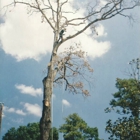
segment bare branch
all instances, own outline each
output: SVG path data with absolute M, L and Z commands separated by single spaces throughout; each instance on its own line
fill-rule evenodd
M 67 0 L 61 3 L 60 8 L 63 8 L 61 7 L 69 1 Z
M 82 29 L 76 33 L 67 37 L 68 38 L 63 39 L 63 43 L 64 42 L 75 37 L 83 32 L 94 23 L 98 22 L 99 21 L 104 19 L 97 19 L 91 22 Z
M 52 5 L 50 1 L 51 0 L 48 0 L 48 2 L 50 6 L 50 8 L 52 12 L 52 18 L 55 24 L 56 24 L 55 17 L 54 13 L 56 13 L 58 12 L 54 10 Z
M 104 13 L 100 18 L 96 18 L 96 19 L 90 22 L 89 21 L 89 25 L 88 23 L 84 28 L 80 30 L 76 33 L 67 37 L 68 38 L 63 39 L 63 43 L 64 42 L 70 39 L 71 39 L 80 34 L 83 32 L 93 24 L 100 21 L 109 19 L 119 14 L 120 15 L 131 18 L 127 15 L 121 14 L 123 11 L 135 8 L 137 5 L 136 3 L 134 6 L 133 6 L 121 9 L 122 8 L 115 10 L 117 9 L 113 9 L 117 7 L 115 6 L 119 4 L 115 4 L 109 11 Z M 83 20 L 93 15 L 101 12 L 108 4 L 106 6 L 102 8 L 99 12 L 92 13 L 92 14 L 86 17 L 82 18 L 76 18 L 69 21 L 68 22 L 76 20 Z
M 50 21 L 47 17 L 46 15 L 40 7 L 38 0 L 35 0 L 38 7 L 37 6 L 38 9 L 46 20 L 53 30 L 55 30 L 55 29 Z
M 64 77 L 59 77 L 53 81 L 54 83 L 60 80 L 60 79 L 64 79 Z
M 57 14 L 56 12 L 57 16 L 57 23 L 56 21 L 57 26 L 57 30 L 59 30 L 59 25 L 60 21 L 59 16 L 60 13 L 59 8 L 59 0 L 57 0 Z
M 38 10 L 38 7 L 35 6 L 30 4 L 30 3 L 25 2 L 21 2 L 14 0 L 14 5 L 18 4 L 22 4 L 27 6 L 31 6 L 30 7 Z

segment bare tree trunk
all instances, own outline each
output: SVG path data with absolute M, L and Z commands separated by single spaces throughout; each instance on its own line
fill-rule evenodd
M 48 140 L 51 127 L 51 105 L 52 89 L 52 79 L 50 75 L 46 77 L 43 79 L 44 92 L 44 96 L 43 105 L 42 117 L 40 121 L 40 126 L 41 140 Z
M 43 85 L 44 91 L 43 104 L 42 117 L 40 121 L 40 126 L 41 140 L 48 140 L 51 128 L 51 103 L 52 94 L 53 82 L 53 68 L 52 70 L 53 66 L 52 66 L 53 64 L 51 59 L 50 61 L 51 65 L 49 66 L 48 67 L 48 72 L 47 76 L 43 79 Z
M 42 116 L 40 120 L 40 136 L 41 134 L 40 139 L 43 140 L 48 140 L 50 132 L 52 125 L 51 127 L 52 122 L 51 117 L 52 117 L 51 110 L 51 106 L 52 108 L 51 102 L 53 90 L 53 83 L 56 73 L 55 69 L 54 71 L 54 66 L 53 59 L 55 58 L 58 46 L 60 45 L 54 41 L 55 42 L 53 46 L 53 49 L 49 65 L 48 66 L 48 71 L 47 75 L 43 80 L 43 86 L 44 90 L 43 95 L 44 93 L 43 100 L 43 105 Z

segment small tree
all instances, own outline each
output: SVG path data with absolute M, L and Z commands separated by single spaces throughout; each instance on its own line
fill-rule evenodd
M 14 127 L 9 130 L 8 131 L 3 137 L 3 140 L 21 140 L 19 139 L 24 140 L 38 140 L 40 139 L 39 124 L 40 123 L 30 123 L 26 126 L 20 126 L 19 128 L 15 129 Z
M 16 140 L 17 132 L 15 128 L 13 127 L 9 130 L 8 131 L 3 137 L 3 140 L 10 140 L 8 139 L 12 140 Z
M 20 126 L 20 127 L 16 129 L 13 127 L 10 129 L 8 131 L 3 137 L 3 140 L 40 140 L 40 136 L 39 123 L 30 123 L 26 126 Z M 58 137 L 58 132 L 57 128 L 53 127 L 50 132 L 51 133 L 49 139 L 50 140 L 56 140 L 60 139 Z
M 95 140 L 99 140 L 98 135 L 98 129 L 96 127 L 94 128 L 89 127 L 86 122 L 75 113 L 71 115 L 70 115 L 66 118 L 65 119 L 65 124 L 62 125 L 59 129 L 60 132 L 64 134 L 63 136 L 65 140 L 87 140 L 91 139 L 90 140 L 94 139 Z
M 110 103 L 111 107 L 106 109 L 106 112 L 110 112 L 111 110 L 116 108 L 116 112 L 124 116 L 122 118 L 118 118 L 115 122 L 113 122 L 110 120 L 107 121 L 106 131 L 110 134 L 110 135 L 109 139 L 114 140 L 114 139 L 117 140 L 139 140 L 140 138 L 140 96 L 140 74 L 139 76 L 140 63 L 139 59 L 135 60 L 132 60 L 130 63 L 132 70 L 132 74 L 129 75 L 133 78 L 127 79 L 117 79 L 116 86 L 118 90 L 119 91 L 112 95 L 116 99 L 112 99 Z
M 90 4 L 87 5 L 87 9 L 83 15 L 79 16 L 78 12 L 80 8 L 76 5 L 74 6 L 73 4 L 73 8 L 70 12 L 65 6 L 68 5 L 72 5 L 70 0 L 34 0 L 29 1 L 27 0 L 13 0 L 13 2 L 9 6 L 13 5 L 15 6 L 19 4 L 21 4 L 27 6 L 28 12 L 29 13 L 40 13 L 42 18 L 42 22 L 47 22 L 54 34 L 54 38 L 52 48 L 52 52 L 49 64 L 47 70 L 47 74 L 45 78 L 43 80 L 44 91 L 43 102 L 43 107 L 42 116 L 40 122 L 40 126 L 41 140 L 48 140 L 51 127 L 51 103 L 53 84 L 54 82 L 61 83 L 58 81 L 64 79 L 66 85 L 66 89 L 68 89 L 74 93 L 80 92 L 84 95 L 89 95 L 88 90 L 87 90 L 83 88 L 83 84 L 81 81 L 77 83 L 74 83 L 70 84 L 69 77 L 66 77 L 70 70 L 74 74 L 69 76 L 75 78 L 75 71 L 77 75 L 81 74 L 78 70 L 74 69 L 77 67 L 77 63 L 68 63 L 68 61 L 72 58 L 68 56 L 61 60 L 65 60 L 63 61 L 57 61 L 57 65 L 55 65 L 56 63 L 55 62 L 57 58 L 58 54 L 57 55 L 58 50 L 62 44 L 68 40 L 73 38 L 79 35 L 89 28 L 95 32 L 96 32 L 96 28 L 95 24 L 97 24 L 101 22 L 102 21 L 107 20 L 117 15 L 118 15 L 130 18 L 131 20 L 131 16 L 127 15 L 124 11 L 132 9 L 139 5 L 140 1 L 138 0 L 104 0 L 102 3 L 102 0 L 98 0 L 94 1 Z M 71 29 L 72 26 L 75 30 L 76 31 L 71 34 L 69 34 L 64 37 L 64 32 Z M 88 67 L 86 63 L 84 66 Z M 74 55 L 79 55 L 75 53 Z M 76 61 L 72 61 L 70 62 L 74 62 Z M 70 16 L 67 15 L 69 14 Z M 59 72 L 62 71 L 64 72 Z

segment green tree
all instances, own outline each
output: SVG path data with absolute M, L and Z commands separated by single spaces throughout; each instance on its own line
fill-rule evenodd
M 99 140 L 98 137 L 98 129 L 96 127 L 94 128 L 89 127 L 86 122 L 75 113 L 71 115 L 70 115 L 66 118 L 65 119 L 65 124 L 62 125 L 59 129 L 60 132 L 64 134 L 63 136 L 65 140 L 90 140 L 94 139 L 95 140 Z
M 3 140 L 17 140 L 16 135 L 17 137 L 17 130 L 13 127 L 9 130 L 8 131 L 5 135 L 4 137 L 3 135 Z
M 40 134 L 39 123 L 30 123 L 26 126 L 20 126 L 19 128 L 15 129 L 14 127 L 9 130 L 8 131 L 3 137 L 3 140 L 40 140 Z M 54 126 L 52 130 L 51 128 L 49 140 L 58 140 L 58 131 Z M 53 136 L 52 134 L 53 131 Z
M 132 74 L 130 74 L 131 78 L 129 79 L 117 79 L 116 84 L 116 86 L 118 90 L 119 91 L 114 94 L 113 95 L 114 99 L 111 100 L 110 105 L 111 107 L 106 109 L 106 110 L 104 111 L 109 112 L 113 109 L 113 110 L 116 109 L 116 111 L 119 115 L 120 114 L 124 116 L 122 118 L 118 118 L 115 122 L 112 122 L 112 120 L 108 120 L 107 123 L 106 130 L 110 135 L 109 139 L 114 140 L 114 139 L 117 140 L 140 140 L 140 118 L 139 114 L 140 108 L 140 83 L 139 66 L 140 62 L 138 58 L 137 60 L 132 60 L 130 64 L 132 69 Z

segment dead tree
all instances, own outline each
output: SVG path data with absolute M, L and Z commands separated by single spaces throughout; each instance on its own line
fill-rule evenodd
M 37 12 L 41 14 L 43 21 L 47 22 L 54 33 L 54 38 L 53 42 L 51 58 L 49 63 L 46 77 L 43 80 L 44 91 L 43 102 L 43 107 L 42 116 L 40 122 L 40 124 L 41 140 L 48 140 L 49 134 L 49 132 L 51 128 L 51 103 L 53 83 L 55 82 L 59 82 L 63 79 L 66 83 L 66 87 L 65 88 L 75 93 L 77 92 L 77 88 L 83 92 L 83 94 L 88 95 L 88 91 L 87 91 L 83 89 L 83 85 L 79 82 L 79 83 L 72 84 L 68 81 L 70 77 L 66 76 L 67 72 L 67 70 L 72 72 L 73 70 L 73 75 L 71 75 L 71 77 L 76 75 L 74 74 L 80 74 L 79 69 L 72 69 L 77 67 L 73 64 L 71 59 L 71 53 L 69 54 L 59 61 L 56 62 L 57 52 L 59 48 L 62 44 L 68 40 L 73 38 L 84 32 L 87 28 L 91 27 L 95 32 L 96 29 L 95 24 L 108 19 L 112 18 L 117 15 L 123 16 L 128 18 L 132 18 L 124 12 L 127 10 L 134 9 L 135 7 L 140 5 L 140 1 L 138 0 L 96 0 L 86 6 L 87 10 L 81 17 L 77 17 L 77 15 L 78 11 L 79 11 L 77 6 L 75 6 L 74 11 L 69 11 L 64 7 L 71 2 L 73 1 L 71 0 L 30 0 L 32 1 L 24 0 L 13 0 L 13 3 L 9 4 L 10 6 L 12 5 L 16 6 L 20 4 L 27 6 L 29 10 L 29 12 Z M 65 38 L 63 35 L 67 29 L 72 26 L 76 28 L 77 26 L 79 30 L 75 30 L 74 34 L 65 35 Z M 74 17 L 72 18 L 68 18 L 67 14 L 72 15 L 69 17 Z M 86 64 L 88 69 L 88 66 L 85 62 L 85 66 Z M 72 55 L 78 55 L 76 54 L 72 54 Z M 56 75 L 59 74 L 59 76 Z

